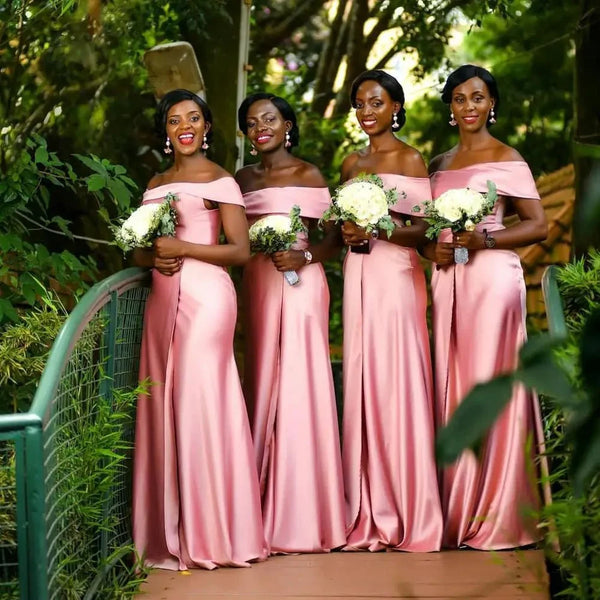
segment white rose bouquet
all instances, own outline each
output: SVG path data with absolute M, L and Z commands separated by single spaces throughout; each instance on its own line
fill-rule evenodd
M 124 252 L 140 247 L 151 247 L 154 240 L 159 237 L 166 236 L 174 236 L 177 222 L 177 215 L 172 203 L 178 200 L 176 195 L 168 192 L 163 202 L 144 204 L 139 207 L 126 219 L 120 225 L 111 228 L 115 234 L 115 242 Z
M 307 233 L 307 229 L 300 217 L 300 209 L 299 205 L 294 205 L 288 215 L 268 215 L 256 221 L 249 230 L 250 245 L 252 252 L 267 254 L 288 250 L 296 240 L 298 233 Z M 285 271 L 284 276 L 290 285 L 295 285 L 300 281 L 296 271 Z
M 395 225 L 389 213 L 389 208 L 397 202 L 398 196 L 395 188 L 386 190 L 380 177 L 376 175 L 361 174 L 336 189 L 332 198 L 332 202 L 320 219 L 321 224 L 326 221 L 350 221 L 365 229 L 368 234 L 375 230 L 382 229 L 390 236 L 394 229 Z M 351 250 L 356 251 L 353 246 Z
M 424 214 L 424 220 L 430 225 L 426 231 L 427 239 L 437 239 L 442 230 L 450 228 L 452 232 L 467 231 L 474 231 L 477 224 L 483 220 L 485 216 L 491 213 L 497 198 L 496 185 L 488 179 L 487 183 L 488 191 L 485 195 L 468 188 L 450 189 L 443 193 L 437 199 L 423 202 L 423 207 L 415 206 L 412 211 L 418 212 L 422 210 Z M 466 263 L 468 259 L 468 248 L 454 248 L 455 263 Z

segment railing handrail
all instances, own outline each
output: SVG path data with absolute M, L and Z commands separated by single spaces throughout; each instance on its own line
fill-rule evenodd
M 567 336 L 568 331 L 564 314 L 564 310 L 557 279 L 557 275 L 559 267 L 555 265 L 550 265 L 545 269 L 542 279 L 542 289 L 546 311 L 549 331 L 554 336 L 563 338 Z
M 121 293 L 131 287 L 150 278 L 150 270 L 138 267 L 132 267 L 118 272 L 98 283 L 88 290 L 77 304 L 61 328 L 57 337 L 52 346 L 47 363 L 41 377 L 31 406 L 29 410 L 29 415 L 34 416 L 43 422 L 57 390 L 62 373 L 71 356 L 71 352 L 84 328 L 102 306 L 108 302 L 113 292 Z
M 0 415 L 0 432 L 7 431 L 16 431 L 25 429 L 27 427 L 32 426 L 41 427 L 42 421 L 37 414 L 25 412 L 27 413 L 9 413 Z

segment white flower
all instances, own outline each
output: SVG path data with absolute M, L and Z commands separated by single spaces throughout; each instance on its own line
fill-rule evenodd
M 465 230 L 468 231 L 474 231 L 475 229 L 475 224 L 471 219 L 467 219 L 465 223 Z
M 289 216 L 285 215 L 279 215 L 273 214 L 262 218 L 257 221 L 250 227 L 249 232 L 250 241 L 257 240 L 260 236 L 262 231 L 263 231 L 267 228 L 272 228 L 275 232 L 285 234 L 290 232 L 291 228 L 291 220 Z
M 143 204 L 131 214 L 124 222 L 121 227 L 124 232 L 127 232 L 136 239 L 140 240 L 149 234 L 155 223 L 156 215 L 163 210 L 161 203 Z
M 359 181 L 345 186 L 339 190 L 337 198 L 337 204 L 342 211 L 353 216 L 355 221 L 359 226 L 364 227 L 375 224 L 383 217 L 388 214 L 388 205 L 386 196 L 384 190 L 375 184 L 364 181 Z

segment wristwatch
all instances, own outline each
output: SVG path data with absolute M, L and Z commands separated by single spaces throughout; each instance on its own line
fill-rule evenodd
M 483 231 L 485 237 L 484 242 L 485 248 L 493 248 L 496 246 L 496 242 L 495 238 L 488 234 L 487 230 L 485 228 Z
M 371 238 L 374 239 L 378 239 L 379 237 L 379 230 L 380 229 L 376 228 L 372 230 L 371 234 Z
M 311 263 L 313 258 L 312 255 L 312 254 L 309 250 L 305 249 L 304 252 L 305 261 L 305 265 L 307 265 Z

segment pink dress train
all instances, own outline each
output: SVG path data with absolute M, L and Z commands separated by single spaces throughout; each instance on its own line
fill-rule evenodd
M 432 280 L 437 416 L 440 425 L 445 424 L 462 399 L 476 383 L 485 381 L 516 366 L 519 348 L 526 339 L 525 314 L 525 285 L 519 257 L 513 250 L 493 250 L 469 251 L 469 262 L 434 271 Z M 470 450 L 463 453 L 456 463 L 442 471 L 442 501 L 445 523 L 443 544 L 447 547 L 467 546 L 483 550 L 511 548 L 531 544 L 542 537 L 534 522 L 527 515 L 528 510 L 540 508 L 534 459 L 542 441 L 542 429 L 537 397 L 520 386 L 515 388 L 512 400 L 488 434 L 479 461 Z M 462 169 L 436 172 L 432 176 L 432 190 L 435 198 L 448 189 L 468 187 L 481 192 L 487 191 L 487 179 L 496 183 L 499 198 L 492 214 L 477 226 L 477 230 L 487 229 L 490 233 L 501 229 L 506 206 L 505 197 L 529 198 L 536 203 L 540 199 L 527 163 L 517 161 L 476 164 Z M 451 233 L 446 229 L 439 241 L 451 241 Z
M 304 266 L 298 272 L 300 283 L 294 286 L 289 285 L 267 256 L 257 254 L 246 264 L 243 282 L 243 298 L 246 323 L 246 340 L 244 388 L 249 409 L 261 489 L 265 535 L 271 553 L 324 552 L 344 544 L 344 509 L 338 424 L 328 342 L 328 318 L 329 292 L 322 264 Z M 293 205 L 300 205 L 302 217 L 319 218 L 328 205 L 330 197 L 327 188 L 290 187 L 265 188 L 244 195 L 250 222 L 267 214 L 288 214 Z M 297 241 L 297 248 L 306 248 L 307 240 L 303 237 Z
M 343 461 L 346 496 L 347 550 L 367 549 L 373 552 L 385 548 L 415 552 L 438 551 L 441 543 L 442 521 L 434 452 L 433 390 L 429 342 L 426 320 L 427 297 L 424 273 L 416 250 L 380 240 L 373 241 L 370 254 L 347 253 L 344 268 L 344 374 Z M 399 200 L 392 213 L 413 214 L 412 207 L 432 197 L 428 179 L 386 174 L 382 176 L 386 188 L 396 187 L 397 191 L 406 193 L 406 198 Z
M 133 535 L 136 548 L 150 566 L 178 570 L 196 567 L 211 569 L 221 566 L 249 566 L 249 561 L 266 557 L 262 526 L 258 482 L 255 470 L 249 425 L 233 351 L 233 339 L 236 316 L 236 296 L 230 277 L 224 268 L 193 259 L 184 259 L 181 271 L 170 278 L 153 269 L 151 291 L 145 311 L 140 370 L 140 379 L 149 378 L 153 383 L 149 396 L 138 399 L 134 467 L 133 511 Z M 243 206 L 243 200 L 234 179 L 226 177 L 207 183 L 176 183 L 163 185 L 145 192 L 143 203 L 160 202 L 169 191 L 179 196 L 176 207 L 179 218 L 176 237 L 195 243 L 216 244 L 221 227 L 219 209 L 206 209 L 204 199 Z

